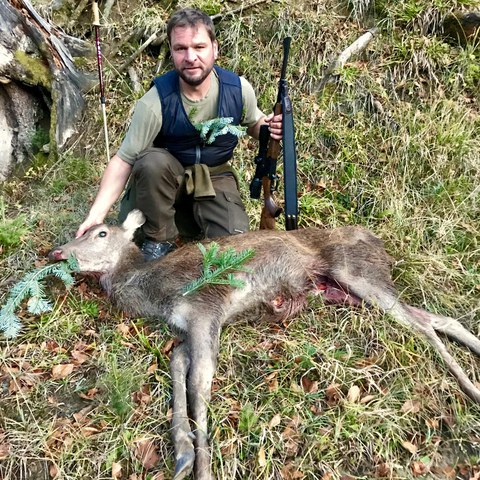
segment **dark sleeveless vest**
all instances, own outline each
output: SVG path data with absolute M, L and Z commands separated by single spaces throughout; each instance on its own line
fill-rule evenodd
M 203 163 L 211 167 L 225 163 L 232 158 L 238 139 L 235 135 L 229 134 L 218 136 L 212 144 L 205 144 L 202 140 L 199 133 L 191 123 L 183 106 L 181 99 L 178 73 L 174 70 L 158 77 L 153 80 L 160 98 L 162 109 L 162 127 L 153 143 L 154 147 L 166 149 L 181 162 L 182 166 L 189 166 L 198 163 Z M 240 78 L 234 73 L 214 65 L 219 81 L 218 117 L 233 117 L 233 125 L 239 125 L 242 117 L 243 105 Z

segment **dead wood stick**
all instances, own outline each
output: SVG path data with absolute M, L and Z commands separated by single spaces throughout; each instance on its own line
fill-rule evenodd
M 214 21 L 220 18 L 226 17 L 233 14 L 249 9 L 259 4 L 264 3 L 268 0 L 258 0 L 248 5 L 243 5 L 226 12 L 220 13 L 213 15 L 210 16 L 211 20 Z
M 374 37 L 378 31 L 378 28 L 372 28 L 362 35 L 343 51 L 340 54 L 335 60 L 331 62 L 326 71 L 316 90 L 317 92 L 321 92 L 328 82 L 332 74 L 338 69 L 343 67 L 348 60 L 354 55 L 358 54 L 364 51 L 367 46 Z
M 107 0 L 105 4 L 105 5 L 103 13 L 104 22 L 106 22 L 109 16 L 114 3 L 114 0 Z
M 145 50 L 149 45 L 155 41 L 162 43 L 166 38 L 166 34 L 163 30 L 160 32 L 156 32 L 151 35 L 128 59 L 117 69 L 118 73 L 121 73 L 128 68 L 129 65 Z

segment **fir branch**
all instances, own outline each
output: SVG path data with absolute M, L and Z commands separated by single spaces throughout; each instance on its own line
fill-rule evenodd
M 255 253 L 254 249 L 247 249 L 237 252 L 232 248 L 228 248 L 223 252 L 219 252 L 220 246 L 215 242 L 210 242 L 208 250 L 203 244 L 197 244 L 203 256 L 203 271 L 201 277 L 189 283 L 184 289 L 183 296 L 190 294 L 208 285 L 229 285 L 233 287 L 240 288 L 244 287 L 245 283 L 244 281 L 235 277 L 232 271 L 249 271 L 243 266 L 247 261 L 253 257 Z
M 195 128 L 199 131 L 201 139 L 207 144 L 213 143 L 217 137 L 229 133 L 237 137 L 245 136 L 246 132 L 246 127 L 236 125 L 232 125 L 233 117 L 220 117 L 194 124 Z
M 23 279 L 16 284 L 11 290 L 6 302 L 0 310 L 0 329 L 6 337 L 15 337 L 19 332 L 21 328 L 21 323 L 19 318 L 15 315 L 15 311 L 21 304 L 24 300 L 28 299 L 27 304 L 27 311 L 33 315 L 37 315 L 51 311 L 53 307 L 52 303 L 47 299 L 44 286 L 41 282 L 48 276 L 56 276 L 63 282 L 67 289 L 73 285 L 74 281 L 73 273 L 79 271 L 78 264 L 72 255 L 66 262 L 61 262 L 44 266 L 36 269 L 26 274 Z

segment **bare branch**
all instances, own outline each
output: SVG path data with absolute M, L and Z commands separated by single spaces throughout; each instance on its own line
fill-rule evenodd
M 155 32 L 127 59 L 117 70 L 120 73 L 127 69 L 130 64 L 151 44 L 154 42 L 161 43 L 166 40 L 166 34 L 163 30 L 160 32 Z
M 321 92 L 329 81 L 332 74 L 339 69 L 343 67 L 352 56 L 363 52 L 370 42 L 378 32 L 378 28 L 372 28 L 365 33 L 343 51 L 340 54 L 335 60 L 331 62 L 326 71 L 324 76 L 315 91 Z

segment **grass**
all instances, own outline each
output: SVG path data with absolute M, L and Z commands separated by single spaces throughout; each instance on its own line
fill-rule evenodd
M 288 78 L 295 111 L 301 226 L 365 225 L 381 237 L 396 260 L 392 274 L 404 300 L 458 318 L 479 336 L 480 271 L 479 228 L 480 140 L 478 47 L 447 43 L 435 29 L 443 15 L 460 8 L 478 9 L 478 4 L 458 1 L 303 2 L 266 2 L 219 21 L 220 65 L 245 75 L 255 87 L 262 109 L 268 113 L 274 104 L 281 59 L 281 41 L 286 34 L 293 36 Z M 228 326 L 223 333 L 210 411 L 213 464 L 218 478 L 233 479 L 463 479 L 478 478 L 480 460 L 480 409 L 462 393 L 431 347 L 414 334 L 372 309 L 333 308 L 313 299 L 305 313 L 284 325 L 246 324 Z M 157 479 L 172 477 L 174 457 L 170 434 L 170 400 L 169 355 L 173 336 L 164 325 L 154 326 L 114 310 L 94 280 L 80 278 L 69 293 L 53 283 L 49 287 L 56 301 L 52 312 L 38 317 L 20 311 L 24 332 L 14 340 L 0 339 L 0 478 L 10 480 Z M 53 165 L 37 162 L 21 177 L 4 183 L 0 208 L 0 283 L 1 297 L 55 245 L 70 239 L 92 203 L 105 161 L 98 97 L 90 95 L 91 121 L 86 122 L 80 140 Z M 105 62 L 111 151 L 119 146 L 135 97 L 127 76 L 117 76 L 114 68 L 135 50 L 137 44 Z M 106 44 L 125 37 L 138 24 L 150 34 L 174 6 L 144 1 L 134 5 L 120 2 L 103 34 Z M 375 23 L 382 30 L 363 55 L 353 57 L 321 94 L 315 90 L 331 60 Z M 247 197 L 257 144 L 242 138 L 234 161 L 242 176 L 242 191 L 253 229 L 258 227 L 261 205 Z M 134 64 L 142 86 L 147 90 L 156 64 L 156 49 L 146 50 Z M 454 343 L 448 347 L 476 383 L 480 382 L 480 360 Z M 229 3 L 199 1 L 181 3 L 207 8 L 212 13 L 230 10 Z M 81 27 L 64 26 L 68 33 L 82 36 Z M 153 463 L 143 446 L 150 445 L 157 456 Z

